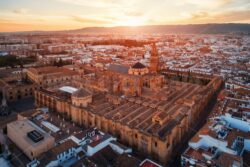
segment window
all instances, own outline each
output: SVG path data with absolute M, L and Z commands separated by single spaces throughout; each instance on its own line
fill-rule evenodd
M 156 141 L 155 143 L 155 147 L 157 147 L 158 143 Z
M 237 136 L 237 140 L 240 142 L 244 142 L 244 138 L 239 136 Z
M 136 133 L 135 136 L 136 140 L 138 136 L 137 135 Z

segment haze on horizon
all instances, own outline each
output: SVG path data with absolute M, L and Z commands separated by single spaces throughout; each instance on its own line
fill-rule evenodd
M 174 24 L 192 24 L 215 23 L 250 23 L 250 0 L 95 0 L 91 1 L 87 0 L 0 0 L 0 32 L 21 31 L 44 30 L 63 30 L 97 26 L 98 27 L 129 26 L 157 25 Z

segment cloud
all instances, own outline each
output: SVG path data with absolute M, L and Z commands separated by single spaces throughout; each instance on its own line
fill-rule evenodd
M 55 0 L 58 1 L 74 5 L 82 6 L 87 7 L 102 8 L 110 7 L 109 8 L 120 6 L 119 5 L 119 1 L 111 0 L 91 0 L 93 1 L 87 0 Z
M 91 0 L 50 0 L 54 3 L 44 3 L 42 7 L 38 8 L 33 4 L 29 4 L 32 0 L 25 0 L 21 7 L 18 3 L 16 8 L 11 8 L 11 2 L 8 2 L 9 6 L 0 11 L 0 18 L 4 18 L 6 23 L 8 22 L 14 25 L 17 24 L 19 28 L 27 28 L 31 25 L 30 29 L 39 29 L 43 27 L 47 29 L 54 29 L 73 28 L 93 26 L 116 26 L 133 24 L 131 25 L 170 24 L 182 24 L 213 23 L 238 22 L 250 23 L 250 0 L 153 0 Z M 29 9 L 22 8 L 28 6 Z M 6 30 L 10 27 L 5 26 Z M 3 24 L 0 24 L 0 30 Z M 1 23 L 5 22 L 1 19 Z
M 72 19 L 75 21 L 86 24 L 90 24 L 94 25 L 92 24 L 101 25 L 99 24 L 103 25 L 112 24 L 112 21 L 110 20 L 98 19 L 88 18 L 80 16 L 72 16 Z
M 26 14 L 28 11 L 28 9 L 22 8 L 18 9 L 16 9 L 12 11 L 13 13 L 18 14 Z
M 137 17 L 142 16 L 145 14 L 143 12 L 135 11 L 128 11 L 123 13 L 128 16 L 136 16 Z
M 202 11 L 191 14 L 191 16 L 189 19 L 183 20 L 180 22 L 189 23 L 226 23 L 243 22 L 250 22 L 250 10 L 243 10 L 241 11 L 231 11 L 219 13 L 210 13 Z
M 214 7 L 221 7 L 229 4 L 233 2 L 233 0 L 184 0 L 184 3 L 195 5 L 199 7 L 209 8 Z
M 211 17 L 210 14 L 204 11 L 200 11 L 195 13 L 194 12 L 191 16 L 192 21 L 193 20 L 206 19 L 209 17 Z
M 222 23 L 223 22 L 241 22 L 250 21 L 250 10 L 246 10 L 242 11 L 235 11 L 227 12 L 213 16 L 215 22 L 217 19 L 217 21 Z

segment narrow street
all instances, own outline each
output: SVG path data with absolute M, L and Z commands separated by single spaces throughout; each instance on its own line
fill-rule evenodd
M 208 105 L 203 113 L 200 118 L 196 125 L 191 129 L 190 130 L 190 134 L 187 134 L 185 138 L 183 140 L 182 144 L 178 145 L 180 146 L 173 149 L 177 151 L 174 153 L 173 154 L 172 161 L 169 162 L 167 166 L 172 167 L 179 167 L 181 166 L 180 161 L 181 155 L 185 150 L 188 146 L 188 143 L 191 138 L 195 135 L 197 131 L 203 127 L 207 121 L 207 119 L 209 115 L 214 109 L 216 105 L 217 101 L 217 97 L 221 89 L 215 93 L 215 95 L 210 99 L 212 99 L 208 104 Z

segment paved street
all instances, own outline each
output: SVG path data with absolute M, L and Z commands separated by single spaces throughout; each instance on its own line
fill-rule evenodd
M 201 117 L 197 123 L 194 128 L 190 129 L 190 134 L 186 136 L 183 140 L 182 144 L 180 144 L 178 148 L 175 149 L 175 153 L 173 153 L 172 161 L 167 165 L 170 167 L 177 167 L 181 166 L 180 163 L 181 154 L 184 152 L 188 145 L 188 141 L 199 131 L 206 122 L 209 114 L 212 113 L 216 106 L 217 102 L 217 97 L 219 93 L 216 93 L 212 98 L 212 99 L 209 103 L 205 110 L 201 116 Z
M 30 110 L 35 108 L 34 105 L 34 98 L 26 98 L 13 102 L 9 103 L 8 105 L 13 111 L 20 112 Z

